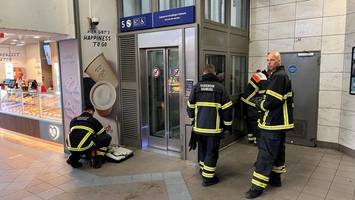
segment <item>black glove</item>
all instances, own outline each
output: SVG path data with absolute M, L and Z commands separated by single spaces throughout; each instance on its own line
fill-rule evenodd
M 191 131 L 191 134 L 189 144 L 189 151 L 194 150 L 196 149 L 197 145 L 197 136 L 195 132 L 193 131 Z

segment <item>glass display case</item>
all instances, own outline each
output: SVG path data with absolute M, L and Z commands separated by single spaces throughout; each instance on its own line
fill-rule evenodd
M 5 90 L 1 90 L 1 99 L 0 110 L 2 113 L 6 113 L 23 116 L 25 117 L 38 118 L 51 121 L 60 122 L 62 121 L 61 98 L 59 94 L 51 93 L 39 93 L 35 91 L 23 91 L 20 89 L 7 89 Z

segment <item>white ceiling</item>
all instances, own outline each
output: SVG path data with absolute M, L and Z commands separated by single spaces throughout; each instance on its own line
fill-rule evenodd
M 0 45 L 6 45 L 21 46 L 28 44 L 34 44 L 40 42 L 38 41 L 43 41 L 48 40 L 55 41 L 59 40 L 64 39 L 68 36 L 67 35 L 61 34 L 42 32 L 25 30 L 11 29 L 1 29 L 0 27 L 0 32 L 4 33 L 4 38 L 0 38 Z M 40 38 L 35 38 L 35 36 L 39 37 Z

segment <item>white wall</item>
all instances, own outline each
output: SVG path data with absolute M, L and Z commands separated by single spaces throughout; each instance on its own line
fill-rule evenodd
M 34 30 L 38 31 L 47 32 L 67 34 L 71 37 L 74 37 L 75 33 L 74 29 L 73 0 L 12 0 L 10 1 L 2 1 L 0 8 L 0 28 Z
M 277 50 L 283 52 L 292 52 L 308 50 L 312 50 L 321 51 L 320 81 L 319 98 L 318 127 L 317 140 L 336 143 L 339 143 L 340 123 L 340 118 L 342 110 L 343 76 L 349 76 L 348 72 L 344 71 L 344 56 L 348 55 L 344 52 L 346 13 L 346 0 L 309 0 L 305 1 L 293 0 L 251 0 L 250 50 L 249 59 L 249 71 L 254 71 L 262 66 L 266 67 L 265 57 L 266 53 L 271 50 Z
M 31 45 L 26 45 L 25 49 L 26 51 L 26 66 L 25 64 L 26 72 L 26 79 L 32 79 L 41 80 L 41 72 L 41 68 L 40 53 L 39 44 L 29 44 Z

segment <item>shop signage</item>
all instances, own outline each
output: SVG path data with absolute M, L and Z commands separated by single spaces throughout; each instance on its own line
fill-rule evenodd
M 169 10 L 161 11 L 153 13 L 153 17 L 154 21 L 153 25 L 156 29 L 156 27 L 160 27 L 176 25 L 192 23 L 196 22 L 195 21 L 195 10 L 194 6 L 189 6 L 187 7 L 183 7 Z
M 126 32 L 138 30 L 155 28 L 167 26 L 186 24 L 193 23 L 195 22 L 195 6 L 187 6 L 189 7 L 184 7 L 168 10 L 145 14 L 127 17 L 122 17 L 120 20 L 120 28 L 121 32 Z
M 147 13 L 149 14 L 138 15 L 136 16 L 124 17 L 120 19 L 120 24 L 121 32 L 126 32 L 138 30 L 147 29 L 152 28 L 152 13 Z
M 49 125 L 48 130 L 49 136 L 52 140 L 56 140 L 58 139 L 60 135 L 60 131 L 58 126 L 53 125 Z
M 0 51 L 0 62 L 11 62 L 12 60 L 12 58 L 17 57 L 21 56 L 20 55 L 20 53 L 18 52 L 4 52 Z M 7 49 L 6 51 L 8 51 Z
M 111 40 L 111 31 L 107 30 L 101 30 L 89 29 L 86 34 L 83 36 L 83 40 L 90 41 L 92 42 L 93 47 L 107 47 L 108 42 L 112 41 Z

